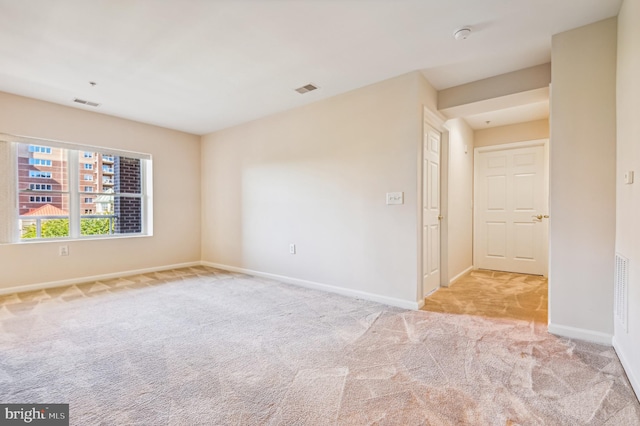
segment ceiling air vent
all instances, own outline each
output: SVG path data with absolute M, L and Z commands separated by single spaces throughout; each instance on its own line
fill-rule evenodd
M 98 107 L 100 104 L 98 103 L 85 100 L 77 98 L 74 98 L 73 102 L 85 105 L 94 107 Z
M 308 84 L 299 88 L 295 89 L 295 91 L 301 94 L 304 94 L 311 91 L 318 89 L 318 87 L 312 84 Z

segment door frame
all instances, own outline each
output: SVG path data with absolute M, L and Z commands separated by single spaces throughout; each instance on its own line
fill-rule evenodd
M 440 213 L 443 217 L 440 223 L 440 286 L 448 286 L 447 255 L 447 210 L 448 164 L 449 130 L 445 123 L 445 117 L 423 106 L 423 113 L 420 127 L 421 131 L 418 145 L 417 162 L 417 207 L 417 261 L 417 297 L 419 309 L 424 305 L 423 282 L 423 225 L 424 221 L 423 214 L 423 200 L 424 158 L 424 142 L 425 122 L 441 133 L 440 181 Z
M 477 270 L 478 261 L 477 256 L 479 243 L 477 234 L 478 226 L 478 214 L 477 210 L 478 188 L 478 178 L 479 154 L 483 153 L 522 148 L 541 146 L 544 148 L 544 184 L 546 191 L 546 195 L 544 199 L 545 206 L 548 214 L 549 202 L 550 180 L 549 171 L 550 166 L 549 161 L 549 139 L 539 139 L 534 140 L 494 145 L 474 148 L 474 167 L 473 212 L 473 268 Z M 547 242 L 544 246 L 545 252 L 542 257 L 545 272 L 544 277 L 548 277 L 549 263 L 549 227 L 547 222 L 544 231 L 544 238 Z

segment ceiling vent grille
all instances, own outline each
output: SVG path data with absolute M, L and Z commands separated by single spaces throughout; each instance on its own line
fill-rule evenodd
M 295 91 L 301 94 L 304 94 L 317 89 L 319 88 L 313 84 L 308 84 L 306 85 L 295 89 Z
M 73 102 L 85 105 L 95 107 L 97 107 L 101 104 L 94 102 L 85 100 L 77 98 L 74 98 Z

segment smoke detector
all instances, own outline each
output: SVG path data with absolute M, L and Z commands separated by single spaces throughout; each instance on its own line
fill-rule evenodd
M 468 38 L 471 32 L 471 28 L 469 27 L 462 27 L 453 32 L 453 37 L 457 40 L 464 40 Z

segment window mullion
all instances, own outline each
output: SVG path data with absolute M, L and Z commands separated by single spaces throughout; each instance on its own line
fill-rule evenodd
M 140 160 L 141 174 L 141 193 L 142 197 L 141 204 L 142 233 L 150 236 L 153 232 L 153 203 L 150 195 L 153 193 L 152 186 L 152 166 L 151 161 L 145 160 Z
M 80 205 L 79 182 L 79 162 L 78 151 L 69 149 L 68 151 L 68 177 L 69 205 L 69 232 L 71 238 L 78 238 L 80 235 Z

